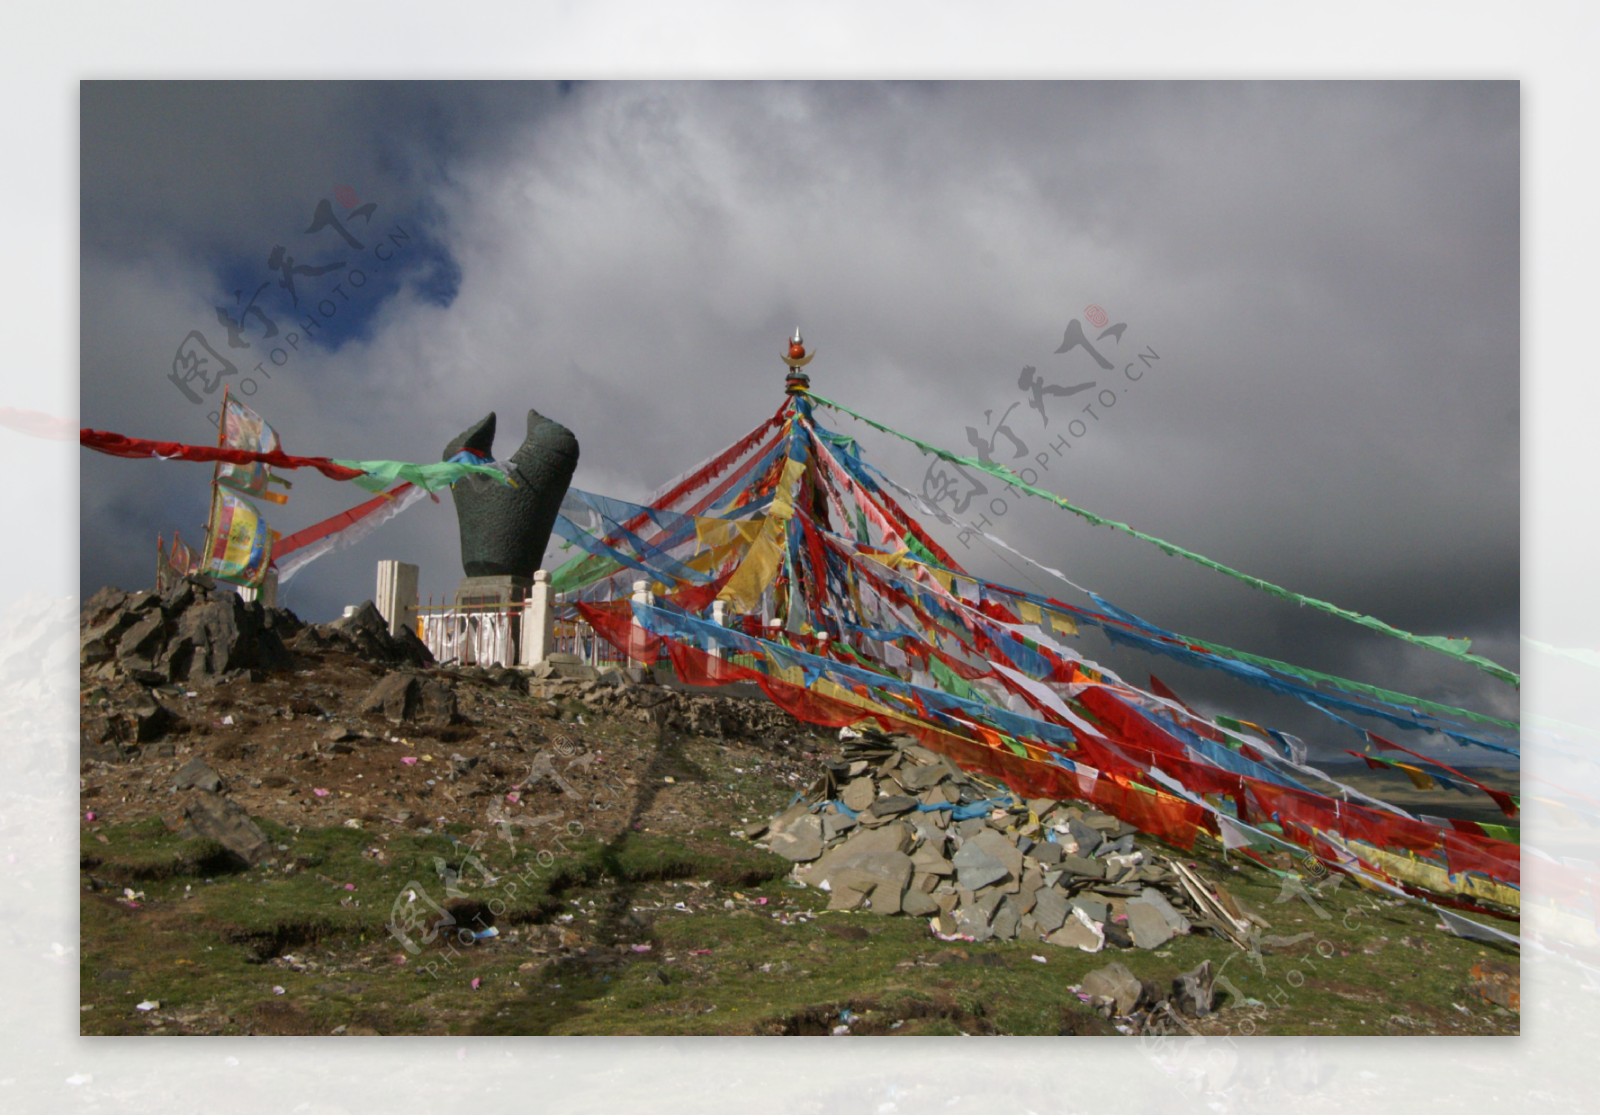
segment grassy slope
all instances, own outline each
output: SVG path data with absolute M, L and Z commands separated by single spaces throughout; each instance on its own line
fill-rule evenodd
M 1472 998 L 1468 970 L 1480 958 L 1516 964 L 1514 956 L 1440 933 L 1421 907 L 1391 904 L 1344 883 L 1312 905 L 1296 898 L 1279 905 L 1280 883 L 1261 868 L 1204 854 L 1187 858 L 1272 922 L 1277 936 L 1313 931 L 1313 939 L 1253 961 L 1222 940 L 1192 935 L 1155 952 L 1115 951 L 1093 956 L 1036 943 L 944 944 L 920 920 L 822 912 L 827 897 L 786 881 L 789 864 L 730 835 L 741 819 L 712 812 L 679 820 L 678 832 L 627 830 L 605 842 L 593 837 L 535 846 L 482 840 L 474 852 L 454 835 L 263 825 L 280 849 L 276 868 L 230 872 L 215 845 L 172 835 L 158 819 L 98 827 L 82 844 L 82 1026 L 85 1034 L 272 1033 L 753 1034 L 826 1033 L 847 1018 L 853 1034 L 1100 1033 L 1110 1028 L 1083 1006 L 1068 986 L 1112 959 L 1160 985 L 1206 958 L 1228 979 L 1223 1009 L 1195 1027 L 1211 1034 L 1515 1034 L 1517 1016 Z M 501 936 L 480 944 L 449 944 L 445 936 L 409 956 L 385 929 L 395 899 L 412 880 L 443 902 L 438 861 L 463 873 L 455 910 L 462 925 L 495 925 Z M 728 771 L 719 741 L 677 738 L 666 745 L 682 778 L 698 779 L 729 814 L 779 808 L 791 794 L 784 786 Z M 623 749 L 632 731 L 589 714 L 586 738 Z M 136 908 L 121 900 L 124 885 L 146 893 Z M 141 1013 L 133 1005 L 148 998 L 161 1007 Z

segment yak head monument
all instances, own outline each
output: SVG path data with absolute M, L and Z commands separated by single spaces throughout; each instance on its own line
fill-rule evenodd
M 539 566 L 580 455 L 577 439 L 566 427 L 530 408 L 525 439 L 504 464 L 515 486 L 508 487 L 484 478 L 467 478 L 451 488 L 458 519 L 462 559 L 466 577 L 456 595 L 457 605 L 505 603 L 525 599 Z M 492 412 L 447 444 L 442 459 L 449 460 L 464 454 L 481 461 L 491 460 L 497 416 Z

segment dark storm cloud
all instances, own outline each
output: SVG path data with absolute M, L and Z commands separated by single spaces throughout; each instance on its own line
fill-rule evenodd
M 1485 652 L 1515 667 L 1518 608 L 1518 93 L 1514 83 L 719 84 L 453 85 L 114 85 L 83 87 L 83 412 L 86 425 L 205 441 L 204 423 L 163 379 L 177 340 L 210 314 L 227 264 L 304 229 L 309 207 L 342 182 L 423 224 L 460 276 L 447 298 L 430 297 L 422 265 L 363 310 L 361 334 L 299 356 L 252 399 L 298 452 L 431 460 L 451 435 L 493 408 L 510 431 L 529 405 L 561 418 L 582 440 L 580 486 L 636 498 L 751 427 L 780 402 L 779 343 L 799 323 L 817 352 L 816 389 L 915 435 L 966 452 L 965 428 L 1006 413 L 1030 455 L 1051 454 L 1040 484 L 1090 508 L 1292 588 L 1421 632 L 1475 636 Z M 1154 622 L 1246 649 L 1503 712 L 1515 694 L 1469 668 L 1260 594 L 1034 501 L 1011 498 L 996 533 Z M 144 536 L 203 518 L 205 470 L 84 457 L 82 587 L 148 581 Z M 369 595 L 376 558 L 420 561 L 424 593 L 447 594 L 458 573 L 449 500 L 414 511 L 368 544 L 321 561 L 289 587 L 295 608 L 317 617 Z M 1120 345 L 1161 357 L 1068 451 L 1051 452 L 1082 401 L 1051 398 L 1049 427 L 1017 388 L 1025 364 L 1056 385 L 1108 378 L 1081 352 L 1055 355 L 1065 327 L 1092 302 L 1128 326 Z M 927 460 L 846 418 L 822 413 L 901 483 L 920 489 Z M 356 501 L 353 490 L 305 476 L 281 517 L 290 530 Z M 957 556 L 1000 581 L 1018 577 L 976 547 Z

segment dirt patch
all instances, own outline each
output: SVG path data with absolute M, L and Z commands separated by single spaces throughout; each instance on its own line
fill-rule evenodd
M 870 1036 L 926 1034 L 933 1030 L 972 1035 L 990 1035 L 999 1033 L 981 1005 L 967 1009 L 947 995 L 929 998 L 910 998 L 890 1003 L 870 999 L 850 1001 L 846 1003 L 813 1005 L 783 1016 L 765 1021 L 757 1028 L 757 1034 L 789 1036 L 855 1035 Z M 930 1023 L 941 1023 L 952 1029 L 929 1027 Z

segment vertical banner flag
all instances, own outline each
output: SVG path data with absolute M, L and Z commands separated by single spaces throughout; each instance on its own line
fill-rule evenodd
M 226 447 L 255 452 L 271 453 L 281 447 L 275 430 L 258 414 L 246 405 L 230 397 L 225 402 L 222 420 L 223 443 Z M 216 483 L 259 499 L 278 504 L 286 503 L 287 495 L 268 491 L 269 482 L 289 487 L 288 483 L 273 475 L 266 466 L 259 463 L 220 465 L 216 477 Z
M 171 568 L 179 578 L 195 571 L 198 562 L 190 547 L 182 542 L 180 533 L 175 531 L 172 545 L 168 555 L 168 562 Z
M 260 587 L 271 562 L 272 548 L 276 535 L 250 502 L 217 486 L 214 491 L 212 514 L 208 530 L 208 545 L 201 572 L 225 581 L 250 587 Z
M 185 576 L 195 571 L 197 563 L 192 551 L 181 539 L 180 534 L 176 530 L 170 550 L 165 550 L 164 541 L 158 538 L 158 559 L 156 585 L 159 594 L 174 587 Z

